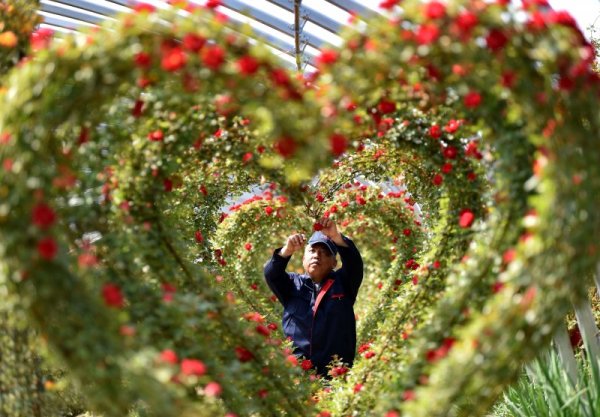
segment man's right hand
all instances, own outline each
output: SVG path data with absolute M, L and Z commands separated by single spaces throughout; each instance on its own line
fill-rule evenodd
M 280 256 L 285 257 L 289 257 L 295 252 L 302 249 L 306 243 L 306 238 L 304 234 L 293 234 L 287 238 L 286 243 L 280 251 Z

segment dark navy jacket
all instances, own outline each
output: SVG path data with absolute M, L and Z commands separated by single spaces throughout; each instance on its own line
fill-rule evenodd
M 363 263 L 359 251 L 349 238 L 343 237 L 348 247 L 337 246 L 343 266 L 332 273 L 321 282 L 323 288 L 328 280 L 333 280 L 332 284 L 322 298 L 314 315 L 313 310 L 318 294 L 312 281 L 307 274 L 287 273 L 285 270 L 290 259 L 279 256 L 279 247 L 264 268 L 264 273 L 267 283 L 284 307 L 282 325 L 284 334 L 292 339 L 295 349 L 294 353 L 310 359 L 320 375 L 327 374 L 326 366 L 332 359 L 333 355 L 337 355 L 344 362 L 352 366 L 356 349 L 356 324 L 353 306 L 363 278 Z

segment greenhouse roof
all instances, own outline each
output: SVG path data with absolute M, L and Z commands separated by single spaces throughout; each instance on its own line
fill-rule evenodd
M 295 67 L 294 16 L 294 0 L 222 0 L 217 10 L 228 17 L 234 23 L 249 23 L 257 35 L 265 40 L 277 55 L 290 65 Z M 359 1 L 351 0 L 303 0 L 300 7 L 301 25 L 301 46 L 305 63 L 305 69 L 310 71 L 320 48 L 327 44 L 338 45 L 342 42 L 337 34 L 349 21 L 353 15 L 370 16 L 378 12 L 378 0 Z M 95 26 L 107 19 L 113 19 L 116 14 L 123 12 L 130 12 L 137 1 L 127 0 L 42 0 L 40 13 L 45 19 L 44 26 L 63 32 L 73 32 L 85 27 Z M 162 8 L 170 7 L 167 0 L 144 0 L 143 2 Z M 190 0 L 190 4 L 205 5 L 205 0 Z

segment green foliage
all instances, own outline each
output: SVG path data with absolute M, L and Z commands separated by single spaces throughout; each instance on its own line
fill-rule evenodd
M 517 383 L 507 389 L 501 402 L 494 407 L 492 415 L 499 417 L 527 417 L 531 416 L 574 417 L 591 417 L 600 414 L 600 365 L 597 358 L 590 359 L 589 355 L 582 353 L 578 358 L 578 380 L 574 383 L 565 370 L 564 366 L 555 350 L 551 349 L 527 366 L 528 372 L 524 373 Z

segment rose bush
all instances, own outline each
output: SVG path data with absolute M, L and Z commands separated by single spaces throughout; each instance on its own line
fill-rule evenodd
M 132 409 L 158 415 L 405 415 L 409 416 L 482 415 L 527 362 L 546 344 L 572 302 L 583 298 L 598 256 L 594 240 L 600 227 L 597 209 L 600 157 L 594 134 L 598 131 L 598 77 L 591 69 L 594 52 L 566 13 L 546 9 L 544 1 L 525 2 L 521 9 L 501 1 L 405 2 L 383 1 L 388 15 L 371 20 L 366 29 L 347 28 L 342 49 L 325 48 L 318 61 L 319 71 L 307 79 L 286 71 L 265 46 L 248 42 L 246 28 L 233 26 L 209 4 L 204 9 L 179 1 L 160 13 L 145 4 L 99 31 L 38 44 L 32 57 L 3 79 L 7 88 L 0 94 L 2 275 L 11 296 L 17 298 L 56 355 L 83 387 L 90 407 L 107 415 L 124 416 Z M 278 326 L 280 310 L 262 280 L 262 263 L 291 230 L 310 233 L 321 215 L 333 216 L 364 252 L 367 274 L 357 305 L 360 357 L 351 371 L 338 364 L 332 369 L 333 383 L 322 389 L 305 362 L 294 357 Z M 251 189 L 256 195 L 245 200 L 239 196 Z

